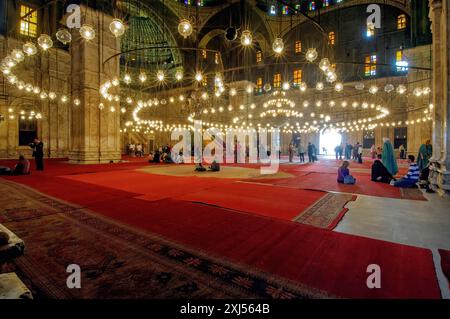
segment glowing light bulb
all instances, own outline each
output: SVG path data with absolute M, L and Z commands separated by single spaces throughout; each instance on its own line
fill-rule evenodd
M 399 85 L 396 90 L 398 94 L 404 94 L 407 90 L 405 86 L 403 85 Z
M 281 54 L 283 52 L 284 48 L 284 43 L 282 38 L 276 38 L 273 43 L 272 47 L 273 51 L 277 54 Z
M 307 61 L 312 62 L 316 60 L 318 56 L 317 50 L 314 48 L 309 48 L 306 53 L 306 55 L 305 57 Z
M 96 34 L 94 29 L 91 25 L 87 24 L 83 24 L 85 25 L 81 26 L 80 30 L 79 30 L 81 37 L 87 41 L 90 41 L 94 39 Z
M 175 74 L 175 77 L 177 81 L 181 81 L 183 78 L 183 71 L 181 70 L 177 70 Z
M 316 89 L 320 91 L 324 89 L 324 84 L 322 82 L 318 82 L 316 85 Z
M 246 30 L 242 32 L 241 39 L 241 44 L 244 46 L 250 46 L 252 43 L 252 39 L 253 41 L 252 33 L 248 30 Z
M 319 68 L 323 71 L 325 72 L 326 71 L 330 68 L 331 64 L 329 60 L 330 59 L 324 58 L 320 61 L 319 66 Z
M 165 77 L 165 74 L 163 70 L 158 70 L 156 76 L 159 82 L 160 80 L 160 82 L 164 81 Z
M 45 34 L 42 34 L 38 39 L 37 41 L 39 46 L 45 51 L 49 49 L 53 46 L 53 42 L 51 39 L 51 37 Z
M 129 74 L 125 74 L 124 77 L 124 81 L 126 84 L 130 84 L 131 82 L 131 76 Z
M 203 80 L 203 76 L 201 72 L 199 71 L 198 71 L 195 76 L 195 79 L 197 82 L 201 82 Z
M 343 84 L 339 82 L 337 83 L 336 83 L 335 87 L 335 91 L 339 92 L 343 91 L 344 86 L 343 85 Z
M 15 49 L 15 51 L 14 49 L 11 53 L 12 60 L 13 59 L 18 63 L 22 62 L 23 61 L 25 57 L 23 52 L 20 50 Z
M 188 37 L 192 34 L 193 30 L 192 26 L 189 20 L 185 19 L 182 19 L 179 24 L 178 27 L 178 31 L 183 38 L 187 38 Z
M 123 35 L 125 32 L 125 27 L 123 23 L 120 19 L 113 19 L 109 26 L 110 31 L 112 32 L 115 37 L 119 37 Z

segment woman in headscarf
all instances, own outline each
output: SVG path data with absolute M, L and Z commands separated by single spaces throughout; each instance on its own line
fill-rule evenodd
M 371 180 L 375 182 L 378 182 L 385 183 L 389 184 L 394 178 L 389 172 L 386 168 L 381 161 L 381 154 L 378 154 L 376 159 L 373 164 L 371 168 Z
M 426 143 L 421 145 L 419 149 L 419 155 L 418 153 L 417 164 L 420 172 L 421 171 L 429 165 L 429 159 L 431 158 L 432 154 L 432 146 L 429 139 L 428 141 L 427 139 Z
M 383 144 L 382 158 L 382 162 L 383 164 L 391 175 L 394 176 L 398 173 L 398 167 L 395 156 L 393 147 L 389 139 L 387 138 L 383 138 L 384 146 Z

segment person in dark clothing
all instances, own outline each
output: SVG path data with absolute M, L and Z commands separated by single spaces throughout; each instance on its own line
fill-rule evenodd
M 44 159 L 44 154 L 43 150 L 44 146 L 43 142 L 41 141 L 37 138 L 36 139 L 35 137 L 34 142 L 29 145 L 33 150 L 33 155 L 31 155 L 35 158 L 36 166 L 36 170 L 41 171 L 45 170 L 44 169 L 44 162 L 43 157 Z
M 160 154 L 159 150 L 156 150 L 153 156 L 153 159 L 148 162 L 155 163 L 160 163 L 161 161 L 161 152 Z
M 308 145 L 308 149 L 307 147 L 309 162 L 314 162 L 314 147 L 309 141 Z
M 217 172 L 220 171 L 220 165 L 215 159 L 211 164 L 210 168 L 209 166 L 209 171 Z
M 390 180 L 395 180 L 394 178 L 389 172 L 383 164 L 381 160 L 381 154 L 379 154 L 373 164 L 371 168 L 371 180 L 375 182 L 387 183 L 388 184 L 392 181 Z

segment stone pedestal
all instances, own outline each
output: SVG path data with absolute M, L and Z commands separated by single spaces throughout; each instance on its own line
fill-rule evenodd
M 83 22 L 92 25 L 96 32 L 96 38 L 88 42 L 80 36 L 78 30 L 74 30 L 71 52 L 72 60 L 72 96 L 81 100 L 81 105 L 72 105 L 71 124 L 71 140 L 69 160 L 75 163 L 103 163 L 112 161 L 116 162 L 121 159 L 120 145 L 120 106 L 118 102 L 103 101 L 105 107 L 102 111 L 97 107 L 102 100 L 99 91 L 100 86 L 109 79 L 120 75 L 119 57 L 112 59 L 103 66 L 103 61 L 115 54 L 120 52 L 120 45 L 119 40 L 115 38 L 109 30 L 109 25 L 113 18 L 102 13 L 89 9 L 83 8 Z M 111 107 L 115 107 L 115 112 L 111 112 Z
M 434 106 L 432 143 L 433 145 L 433 155 L 430 161 L 430 181 L 432 189 L 442 195 L 449 196 L 450 192 L 450 143 L 449 139 L 450 135 L 450 106 L 449 95 L 450 91 L 449 54 L 449 42 L 450 32 L 449 28 L 450 16 L 450 0 L 429 0 L 430 10 L 430 18 L 432 23 L 433 43 L 433 102 Z

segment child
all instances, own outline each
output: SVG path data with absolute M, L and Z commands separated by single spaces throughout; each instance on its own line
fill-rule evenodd
M 342 164 L 342 165 L 338 170 L 338 174 L 337 181 L 338 183 L 349 184 L 354 184 L 356 183 L 356 179 L 352 176 L 350 174 L 349 167 L 349 163 L 348 161 L 344 161 Z
M 408 158 L 408 163 L 410 164 L 408 172 L 404 177 L 396 181 L 391 181 L 391 185 L 402 188 L 417 188 L 416 184 L 418 183 L 420 174 L 419 168 L 415 162 L 415 158 L 413 155 L 409 155 Z

